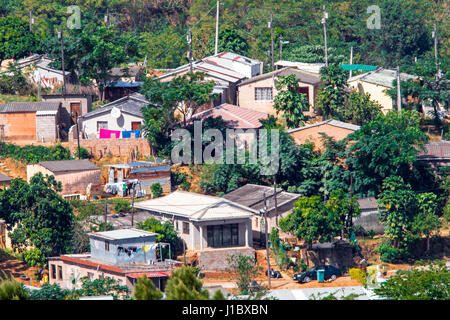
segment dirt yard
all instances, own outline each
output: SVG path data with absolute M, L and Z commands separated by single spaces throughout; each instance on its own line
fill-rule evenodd
M 23 262 L 8 254 L 3 251 L 0 251 L 0 271 L 2 278 L 4 274 L 9 278 L 11 276 L 18 281 L 28 285 L 31 285 L 37 287 L 41 287 L 41 282 L 35 279 L 35 273 L 39 272 L 40 268 L 34 267 L 30 267 Z

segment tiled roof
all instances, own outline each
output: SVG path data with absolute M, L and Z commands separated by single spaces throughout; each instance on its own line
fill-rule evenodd
M 290 129 L 286 132 L 291 133 L 303 130 L 314 127 L 319 126 L 326 124 L 333 126 L 350 130 L 355 131 L 360 129 L 360 126 L 332 119 L 329 119 L 324 121 L 308 125 L 306 125 L 302 127 L 291 129 Z
M 362 74 L 353 77 L 347 80 L 352 83 L 352 81 L 359 80 L 376 84 L 391 88 L 393 83 L 396 79 L 396 70 L 380 68 L 379 69 Z M 401 81 L 406 81 L 410 79 L 415 79 L 419 77 L 411 75 L 404 73 L 400 73 L 400 77 Z
M 57 111 L 60 106 L 60 102 L 40 101 L 42 102 L 13 102 L 5 104 L 0 104 L 0 113 L 4 113 L 25 112 L 48 111 Z
M 303 83 L 313 84 L 317 84 L 321 82 L 320 77 L 316 74 L 300 70 L 296 68 L 292 67 L 288 67 L 282 69 L 256 76 L 241 82 L 239 86 L 245 85 L 251 83 L 271 77 L 279 77 L 294 74 L 299 81 Z
M 418 157 L 421 159 L 450 159 L 450 141 L 443 141 L 439 142 L 435 142 L 426 144 L 425 147 L 424 151 L 420 152 Z
M 229 123 L 229 128 L 238 129 L 260 128 L 263 125 L 258 121 L 261 119 L 265 119 L 269 116 L 266 113 L 245 108 L 240 107 L 235 105 L 227 104 L 223 104 L 213 108 L 194 115 L 189 119 L 189 123 L 195 120 L 203 120 L 209 117 L 221 117 Z
M 44 167 L 53 172 L 68 172 L 72 171 L 93 170 L 99 170 L 101 169 L 87 159 L 82 160 L 69 160 L 53 161 L 49 161 L 39 162 L 39 166 L 40 165 Z

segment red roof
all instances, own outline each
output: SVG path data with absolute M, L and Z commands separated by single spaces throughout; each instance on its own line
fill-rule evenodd
M 189 123 L 195 120 L 203 120 L 209 117 L 217 117 L 221 116 L 225 121 L 229 122 L 229 128 L 238 129 L 248 129 L 252 128 L 254 129 L 259 128 L 262 126 L 259 120 L 268 118 L 268 114 L 266 113 L 229 104 L 223 104 L 216 107 L 196 114 L 189 119 Z
M 134 278 L 139 278 L 144 276 L 145 274 L 148 278 L 161 277 L 168 277 L 170 276 L 170 272 L 168 271 L 161 271 L 159 272 L 148 272 L 132 273 L 126 274 L 127 277 Z

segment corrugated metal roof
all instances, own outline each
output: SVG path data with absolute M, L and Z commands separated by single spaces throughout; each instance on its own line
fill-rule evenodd
M 287 130 L 288 133 L 291 133 L 303 130 L 310 128 L 327 124 L 333 126 L 346 129 L 355 131 L 360 129 L 360 126 L 347 123 L 333 119 L 329 119 L 324 121 L 308 125 L 302 126 L 304 127 L 295 128 Z
M 121 98 L 103 106 L 95 110 L 82 115 L 84 119 L 93 117 L 100 114 L 111 111 L 112 108 L 115 107 L 124 112 L 129 113 L 135 115 L 139 117 L 143 117 L 141 109 L 151 103 L 141 94 L 135 93 L 128 96 Z
M 53 172 L 64 172 L 88 170 L 99 170 L 101 169 L 87 159 L 83 159 L 81 160 L 67 160 L 53 161 L 49 161 L 39 162 L 39 166 L 40 165 L 44 167 Z
M 274 71 L 256 76 L 243 81 L 237 86 L 241 86 L 271 77 L 279 77 L 294 74 L 299 81 L 299 82 L 311 84 L 317 84 L 321 82 L 320 77 L 316 74 L 308 72 L 292 67 L 289 67 Z
M 133 228 L 129 228 L 131 229 L 121 229 L 109 231 L 90 233 L 90 235 L 113 240 L 119 240 L 144 237 L 155 236 L 159 234 L 151 232 L 150 232 Z
M 194 115 L 189 119 L 189 123 L 196 120 L 203 120 L 209 117 L 221 117 L 228 122 L 228 128 L 238 129 L 259 128 L 263 125 L 258 121 L 261 119 L 266 119 L 269 114 L 262 112 L 240 107 L 235 105 L 227 104 L 223 104 L 213 108 Z
M 0 182 L 9 182 L 13 179 L 12 178 L 5 175 L 1 173 L 0 174 Z
M 1 105 L 0 106 L 0 113 L 4 113 L 25 112 L 49 111 L 57 111 L 62 103 L 59 102 L 41 101 L 39 102 L 13 102 Z
M 396 70 L 380 68 L 379 69 L 359 75 L 353 77 L 347 80 L 350 82 L 357 80 L 363 81 L 380 85 L 391 88 L 393 87 L 392 83 L 396 80 Z M 400 73 L 400 77 L 401 81 L 406 81 L 412 79 L 417 79 L 417 76 L 411 75 L 404 73 Z
M 315 74 L 319 74 L 320 73 L 320 69 L 325 66 L 325 63 L 312 63 L 294 62 L 290 61 L 280 60 L 281 61 L 277 61 L 274 65 L 276 66 L 285 67 L 294 67 L 300 70 L 313 73 Z

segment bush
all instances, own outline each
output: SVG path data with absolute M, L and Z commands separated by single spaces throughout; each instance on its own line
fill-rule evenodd
M 384 262 L 395 263 L 401 262 L 401 261 L 406 259 L 410 256 L 407 250 L 403 248 L 396 248 L 392 247 L 390 243 L 386 241 L 382 243 L 381 243 L 377 249 L 377 251 L 380 255 L 380 259 Z
M 365 285 L 367 280 L 367 274 L 361 269 L 355 268 L 353 268 L 349 270 L 350 276 L 352 280 L 356 280 L 362 284 L 363 285 Z
M 154 198 L 157 198 L 162 194 L 163 190 L 160 184 L 158 183 L 154 183 L 156 184 L 152 184 L 150 188 Z
M 46 260 L 44 255 L 40 249 L 38 248 L 33 248 L 29 250 L 24 252 L 23 252 L 22 256 L 25 263 L 32 267 L 37 266 L 41 267 L 45 265 Z
M 22 147 L 16 145 L 3 142 L 0 142 L 0 157 L 10 157 L 18 161 L 23 162 L 27 164 L 32 164 L 36 163 L 40 161 L 46 161 L 67 160 L 71 159 L 71 157 L 69 149 L 65 148 L 59 143 L 55 144 L 54 146 L 48 147 L 41 146 L 29 145 Z
M 89 151 L 85 148 L 80 146 L 80 155 L 79 159 L 88 159 L 92 158 L 92 157 Z M 74 157 L 78 157 L 78 149 L 76 149 L 74 155 Z
M 123 212 L 129 212 L 131 209 L 131 204 L 129 200 L 123 199 L 118 199 L 114 200 L 114 210 L 116 213 Z

